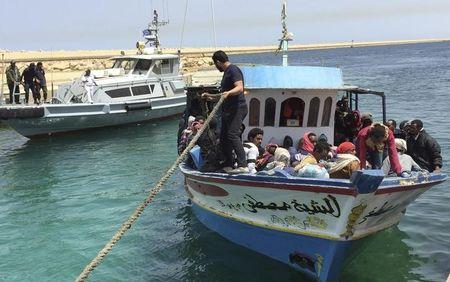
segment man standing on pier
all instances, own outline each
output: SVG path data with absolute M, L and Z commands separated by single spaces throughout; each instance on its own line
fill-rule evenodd
M 225 52 L 219 50 L 213 54 L 212 59 L 216 67 L 219 71 L 224 73 L 221 82 L 221 94 L 225 99 L 222 105 L 221 127 L 220 142 L 223 154 L 225 157 L 224 170 L 231 174 L 244 173 L 249 172 L 247 165 L 245 154 L 241 138 L 241 132 L 240 128 L 245 117 L 248 111 L 246 101 L 244 95 L 244 88 L 243 75 L 240 69 L 236 66 L 230 63 L 228 57 Z M 233 155 L 233 149 L 237 157 L 237 168 L 232 169 L 234 164 Z M 213 95 L 204 92 L 203 97 L 213 99 Z
M 35 96 L 38 96 L 40 99 L 40 91 L 42 88 L 43 96 L 43 102 L 46 102 L 47 98 L 47 90 L 45 74 L 42 61 L 37 63 L 36 74 L 36 92 L 39 93 Z
M 34 63 L 30 63 L 30 65 L 23 71 L 22 75 L 24 83 L 25 95 L 25 100 L 26 104 L 28 104 L 29 98 L 29 92 L 31 91 L 35 105 L 40 103 L 40 97 L 38 97 L 36 91 L 35 87 L 35 83 L 34 81 L 36 77 L 36 67 Z
M 19 102 L 19 95 L 20 93 L 19 86 L 21 78 L 19 69 L 18 68 L 15 61 L 11 61 L 9 67 L 7 67 L 5 72 L 6 74 L 7 79 L 7 83 L 9 90 L 10 94 L 9 99 L 9 101 L 12 105 L 14 99 L 15 103 L 18 104 Z

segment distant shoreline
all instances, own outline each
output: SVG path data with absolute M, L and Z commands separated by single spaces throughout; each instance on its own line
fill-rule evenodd
M 122 51 L 126 54 L 135 54 L 135 49 L 128 50 L 81 50 L 33 51 L 20 50 L 22 51 L 0 50 L 0 55 L 4 53 L 4 61 L 7 62 L 14 60 L 18 62 L 41 61 L 58 61 L 73 60 L 96 59 L 105 59 L 114 56 L 120 55 Z M 441 38 L 439 39 L 400 40 L 390 41 L 347 42 L 314 44 L 291 44 L 288 49 L 292 51 L 307 50 L 312 50 L 367 47 L 412 44 L 427 43 L 450 42 L 450 38 Z M 192 56 L 201 55 L 205 56 L 210 54 L 216 50 L 220 49 L 231 54 L 240 54 L 274 52 L 279 46 L 273 45 L 268 46 L 237 46 L 227 47 L 223 46 L 215 48 L 211 47 L 187 47 L 181 49 L 182 55 Z M 168 53 L 177 54 L 177 48 L 163 48 L 163 53 Z M 0 63 L 3 61 L 0 56 Z

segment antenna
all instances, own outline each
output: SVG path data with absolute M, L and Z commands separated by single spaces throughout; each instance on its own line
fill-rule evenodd
M 216 33 L 215 24 L 214 2 L 213 0 L 210 0 L 210 3 L 212 15 L 212 22 L 213 32 L 214 48 L 218 48 L 217 47 Z
M 158 12 L 155 10 L 153 10 L 153 18 L 152 22 L 149 23 L 147 29 L 143 30 L 143 35 L 144 39 L 146 39 L 145 45 L 155 48 L 158 52 L 162 51 L 160 49 L 160 43 L 158 34 L 159 30 L 160 27 L 165 25 L 169 23 L 169 21 L 159 21 L 158 17 Z M 141 48 L 139 48 L 143 46 L 138 46 L 138 43 L 137 45 L 138 49 L 142 52 Z
M 293 40 L 293 34 L 289 32 L 288 33 L 286 22 L 287 15 L 286 14 L 286 1 L 283 1 L 282 8 L 281 16 L 282 30 L 282 35 L 281 39 L 279 39 L 280 43 L 277 52 L 282 51 L 283 55 L 282 56 L 282 65 L 284 66 L 288 66 L 288 42 Z
M 1 80 L 0 89 L 0 105 L 3 104 L 4 95 L 3 91 L 4 87 L 4 75 L 3 75 L 5 72 L 5 54 L 3 53 L 1 54 L 2 66 Z

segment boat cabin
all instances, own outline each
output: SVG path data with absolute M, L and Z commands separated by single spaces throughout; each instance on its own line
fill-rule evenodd
M 169 76 L 178 75 L 179 65 L 178 56 L 170 54 L 155 54 L 151 55 L 140 55 L 124 56 L 112 57 L 113 63 L 111 68 L 104 71 L 108 76 L 127 75 L 142 75 L 147 77 L 160 76 Z
M 270 142 L 282 145 L 285 137 L 290 136 L 294 142 L 294 146 L 297 146 L 298 140 L 307 132 L 312 132 L 319 136 L 323 134 L 327 137 L 328 143 L 333 144 L 334 140 L 336 103 L 339 95 L 343 90 L 349 101 L 350 111 L 358 111 L 359 94 L 374 94 L 382 97 L 383 107 L 383 118 L 386 119 L 385 102 L 384 93 L 363 89 L 353 86 L 344 86 L 341 69 L 326 67 L 311 67 L 289 66 L 284 67 L 270 66 L 257 66 L 255 67 L 242 67 L 247 93 L 246 98 L 249 109 L 248 114 L 244 121 L 246 128 L 243 135 L 243 139 L 252 128 L 258 127 L 264 130 L 264 136 L 263 145 Z
M 244 140 L 252 128 L 258 127 L 264 130 L 263 145 L 270 142 L 282 145 L 286 136 L 291 137 L 296 147 L 300 138 L 307 132 L 312 132 L 319 136 L 323 133 L 327 138 L 328 143 L 333 144 L 335 133 L 335 114 L 337 101 L 342 94 L 348 98 L 350 111 L 359 114 L 359 107 L 360 95 L 369 94 L 380 96 L 382 100 L 382 111 L 383 121 L 386 121 L 385 97 L 383 92 L 374 91 L 344 84 L 340 68 L 324 67 L 284 66 L 241 66 L 242 73 L 243 71 L 248 113 L 244 120 L 245 130 L 242 136 Z M 186 115 L 207 115 L 208 110 L 213 108 L 214 104 L 206 105 L 198 97 L 201 92 L 219 93 L 219 89 L 215 87 L 192 87 L 187 89 L 187 108 L 190 112 Z
M 178 56 L 171 54 L 138 54 L 136 55 L 118 56 L 112 58 L 112 67 L 104 70 L 92 70 L 91 73 L 95 79 L 95 83 L 93 99 L 95 103 L 106 103 L 158 98 L 171 97 L 178 95 L 184 95 L 184 89 L 185 85 L 182 76 L 179 71 L 179 60 Z M 61 85 L 56 96 L 58 102 L 74 102 L 74 95 L 76 101 L 85 102 L 85 91 L 80 79 L 67 84 Z

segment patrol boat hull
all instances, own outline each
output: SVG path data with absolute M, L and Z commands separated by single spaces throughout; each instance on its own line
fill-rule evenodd
M 166 98 L 160 101 L 137 101 L 122 103 L 69 104 L 46 104 L 39 106 L 28 106 L 4 107 L 0 109 L 0 117 L 1 121 L 8 125 L 20 134 L 28 138 L 90 129 L 136 123 L 177 115 L 183 112 L 185 107 L 185 97 L 181 96 L 180 97 Z

